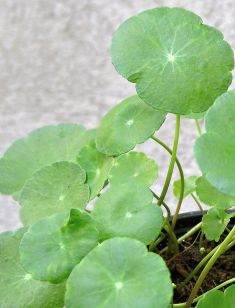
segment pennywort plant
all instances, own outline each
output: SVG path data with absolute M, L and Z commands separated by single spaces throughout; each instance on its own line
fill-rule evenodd
M 235 301 L 235 285 L 234 268 L 228 269 L 229 275 L 222 273 L 220 282 L 205 287 L 205 282 L 215 270 L 222 255 L 234 254 L 235 236 L 234 218 L 235 192 L 235 90 L 226 92 L 231 83 L 234 64 L 233 51 L 218 30 L 203 24 L 199 16 L 183 9 L 162 7 L 146 11 L 125 21 L 114 34 L 111 50 L 112 61 L 117 71 L 125 78 L 136 85 L 137 95 L 125 99 L 105 115 L 97 129 L 87 130 L 78 124 L 64 124 L 47 126 L 36 130 L 13 144 L 0 160 L 0 193 L 11 196 L 21 205 L 20 216 L 24 227 L 16 231 L 1 233 L 0 238 L 0 306 L 4 308 L 49 308 L 138 307 L 143 308 L 194 307 L 203 308 L 220 307 L 233 308 Z M 202 175 L 184 178 L 183 166 L 177 156 L 182 116 L 194 120 L 199 136 L 195 144 L 194 153 Z M 134 151 L 135 146 L 149 140 L 156 143 L 156 151 L 161 146 L 169 154 L 170 162 L 161 191 L 154 191 L 153 187 L 158 175 L 158 165 L 143 153 Z M 190 195 L 201 209 L 201 220 L 180 231 L 177 224 L 182 203 Z M 168 113 L 175 114 L 175 136 L 170 147 L 155 134 L 163 124 Z M 173 192 L 177 199 L 172 212 L 165 199 L 170 187 L 173 172 L 177 167 L 180 177 L 173 185 Z M 186 255 L 190 250 L 193 257 L 200 255 L 193 267 Z M 209 211 L 203 212 L 202 204 L 209 205 Z M 201 122 L 205 122 L 205 133 L 202 134 Z M 90 201 L 95 205 L 91 210 Z

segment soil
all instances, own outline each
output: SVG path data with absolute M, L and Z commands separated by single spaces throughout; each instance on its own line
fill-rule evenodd
M 205 237 L 201 243 L 205 249 L 205 253 L 200 253 L 200 231 L 198 233 L 190 237 L 181 244 L 180 245 L 180 251 L 176 256 L 171 256 L 165 252 L 161 255 L 165 260 L 171 272 L 172 281 L 174 282 L 176 286 L 180 285 L 188 275 L 207 254 L 215 247 L 220 243 L 206 241 Z M 235 246 L 234 246 L 222 255 L 216 262 L 204 281 L 199 291 L 198 296 L 202 294 L 227 280 L 235 277 Z M 183 287 L 178 287 L 174 289 L 174 303 L 178 303 L 185 302 L 188 298 L 201 271 L 200 269 L 199 271 L 189 283 Z M 166 243 L 163 243 L 158 246 L 158 249 L 162 249 Z M 227 234 L 226 235 L 221 237 L 221 242 Z

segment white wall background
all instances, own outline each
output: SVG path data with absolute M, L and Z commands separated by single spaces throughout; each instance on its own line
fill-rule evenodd
M 142 10 L 164 5 L 184 7 L 193 11 L 201 16 L 206 23 L 218 27 L 224 34 L 226 39 L 235 47 L 235 0 L 183 0 L 179 1 L 161 0 L 34 0 L 0 0 L 0 155 L 2 155 L 9 145 L 16 139 L 23 136 L 31 130 L 47 124 L 62 122 L 78 122 L 90 128 L 96 126 L 104 113 L 122 99 L 134 93 L 134 86 L 120 77 L 112 67 L 108 51 L 110 45 L 112 34 L 121 22 L 132 15 Z M 192 146 L 197 134 L 192 121 L 184 120 L 182 124 L 182 130 L 179 152 L 179 156 L 182 161 L 187 176 L 199 173 L 192 156 Z M 0 231 L 19 227 L 18 206 L 11 198 L 0 196 Z M 160 166 L 160 176 L 156 189 L 159 193 L 168 161 L 168 155 L 151 142 L 139 147 L 152 157 L 156 158 Z M 173 117 L 169 116 L 167 121 L 157 135 L 171 145 L 174 131 Z M 186 199 L 183 210 L 188 211 L 196 208 L 190 199 Z M 168 200 L 173 209 L 175 200 L 170 193 Z

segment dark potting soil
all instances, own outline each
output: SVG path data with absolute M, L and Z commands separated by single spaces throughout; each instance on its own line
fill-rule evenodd
M 174 303 L 186 302 L 194 286 L 196 281 L 204 267 L 203 265 L 196 275 L 183 287 L 179 287 L 180 283 L 182 283 L 187 276 L 210 251 L 220 243 L 206 241 L 204 236 L 202 244 L 205 249 L 205 253 L 200 253 L 200 232 L 190 237 L 183 242 L 180 246 L 180 252 L 173 257 L 166 253 L 160 254 L 165 260 L 171 272 L 172 281 L 178 286 L 174 291 Z M 206 292 L 227 280 L 235 277 L 235 246 L 234 246 L 226 252 L 222 255 L 221 255 L 212 268 L 203 283 L 198 294 L 198 296 Z M 221 236 L 221 242 L 227 234 L 226 232 L 225 236 Z M 165 243 L 163 242 L 161 246 L 163 248 Z

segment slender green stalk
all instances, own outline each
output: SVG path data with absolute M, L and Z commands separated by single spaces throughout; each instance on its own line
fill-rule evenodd
M 224 282 L 210 290 L 199 296 L 193 300 L 193 304 L 194 303 L 198 301 L 207 294 L 213 290 L 218 290 L 230 284 L 235 283 L 235 278 L 232 278 Z M 185 303 L 173 304 L 173 307 L 176 308 L 184 308 L 186 305 L 186 301 Z
M 202 132 L 198 119 L 195 119 L 195 124 L 197 131 L 200 136 L 202 135 Z
M 217 251 L 221 244 L 220 245 L 216 247 L 207 254 L 198 264 L 194 269 L 188 276 L 180 285 L 179 287 L 181 287 L 187 284 L 197 273 L 201 268 L 214 254 Z M 234 246 L 235 244 L 235 240 L 234 240 L 230 242 L 226 249 L 227 250 Z
M 186 233 L 178 239 L 178 243 L 181 243 L 186 239 L 197 232 L 198 231 L 200 230 L 202 223 L 201 221 L 200 223 L 199 223 L 192 228 Z
M 222 254 L 226 251 L 227 247 L 232 240 L 235 235 L 235 225 L 230 232 L 224 240 L 219 246 L 215 253 L 208 262 L 201 273 L 189 297 L 185 307 L 188 308 L 190 308 L 193 301 L 197 294 L 199 289 L 208 273 L 214 264 L 220 256 Z
M 163 205 L 166 210 L 167 212 L 167 219 L 170 220 L 171 213 L 170 209 L 167 204 L 163 201 L 162 203 L 162 207 Z M 160 198 L 152 189 L 151 191 L 156 200 L 158 201 Z
M 201 204 L 197 198 L 192 192 L 191 195 L 191 196 L 194 200 L 201 212 L 203 213 L 203 209 Z
M 162 191 L 160 197 L 158 201 L 158 205 L 160 206 L 164 200 L 168 190 L 172 176 L 175 163 L 177 150 L 178 146 L 179 137 L 180 129 L 180 115 L 177 115 L 176 118 L 175 134 L 173 148 L 170 162 L 166 178 Z
M 173 220 L 174 218 L 174 226 L 175 224 L 176 223 L 181 206 L 184 196 L 184 174 L 183 169 L 181 165 L 179 160 L 178 159 L 176 155 L 175 162 L 176 164 L 180 175 L 181 187 L 180 194 L 178 202 L 176 209 L 176 210 Z M 162 146 L 171 156 L 173 152 L 163 141 L 162 141 L 154 136 L 150 137 L 156 142 Z

